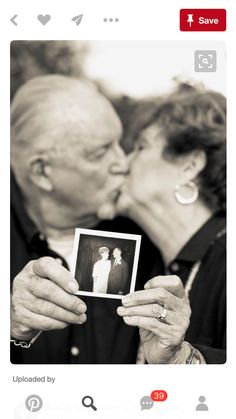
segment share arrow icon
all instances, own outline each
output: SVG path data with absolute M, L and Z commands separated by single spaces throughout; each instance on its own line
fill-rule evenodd
M 17 14 L 13 16 L 10 20 L 16 27 L 18 25 L 16 21 L 15 21 L 18 15 Z
M 83 14 L 75 16 L 72 18 L 72 22 L 73 20 L 75 22 L 77 26 L 79 26 L 82 20 L 83 16 Z

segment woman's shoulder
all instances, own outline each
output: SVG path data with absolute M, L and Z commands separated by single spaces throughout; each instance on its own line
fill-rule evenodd
M 95 266 L 100 265 L 101 260 L 99 260 L 95 262 L 94 265 Z
M 211 243 L 205 256 L 203 257 L 202 264 L 206 268 L 212 271 L 214 271 L 216 276 L 221 276 L 224 271 L 225 273 L 226 267 L 226 237 L 225 230 L 224 232 L 215 238 Z
M 226 228 L 225 228 L 217 234 L 215 239 L 212 243 L 212 247 L 218 249 L 218 251 L 226 252 Z
M 211 239 L 209 242 L 209 245 L 207 255 L 211 254 L 215 254 L 215 258 L 218 255 L 224 257 L 224 256 L 226 252 L 226 220 L 225 216 L 221 215 L 213 217 L 209 224 L 211 223 L 211 228 L 208 232 L 209 235 Z

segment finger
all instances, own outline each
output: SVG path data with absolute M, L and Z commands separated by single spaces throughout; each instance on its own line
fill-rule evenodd
M 148 330 L 159 336 L 163 338 L 164 337 L 168 336 L 168 337 L 172 335 L 172 326 L 169 325 L 161 322 L 158 319 L 154 318 L 145 317 L 139 316 L 126 316 L 122 319 L 124 319 L 125 323 L 131 326 L 135 326 L 143 329 Z
M 24 307 L 34 314 L 39 314 L 56 320 L 71 324 L 81 324 L 85 322 L 87 318 L 85 314 L 75 314 L 63 308 L 58 306 L 53 303 L 37 298 L 31 298 L 31 300 L 27 300 L 24 305 Z
M 185 305 L 187 300 L 178 298 L 170 292 L 164 288 L 155 288 L 153 289 L 137 291 L 131 294 L 127 295 L 122 299 L 122 303 L 125 307 L 129 307 L 139 305 L 149 304 L 158 302 L 157 303 L 171 310 L 177 311 L 183 309 Z
M 121 317 L 132 316 L 151 317 L 158 318 L 163 312 L 163 306 L 160 305 L 156 303 L 151 304 L 137 306 L 127 307 L 120 306 L 122 307 L 118 307 L 117 311 L 118 315 L 123 316 Z M 183 323 L 183 316 L 180 316 L 177 312 L 169 310 L 167 310 L 167 315 L 165 319 L 165 323 L 174 325 Z
M 84 314 L 87 308 L 85 304 L 81 299 L 74 295 L 68 293 L 62 289 L 57 285 L 49 280 L 38 277 L 33 277 L 27 286 L 27 289 L 30 294 L 41 299 L 54 303 L 54 304 L 63 308 L 76 314 Z
M 78 291 L 79 287 L 78 283 L 70 272 L 66 268 L 61 265 L 54 259 L 50 257 L 43 257 L 33 262 L 32 267 L 33 273 L 40 277 L 49 279 L 60 287 L 67 292 L 74 293 Z
M 59 329 L 63 329 L 69 325 L 65 322 L 64 322 L 50 318 L 49 317 L 38 314 L 33 313 L 26 309 L 26 308 L 22 307 L 21 312 L 21 319 L 15 319 L 20 323 L 25 326 L 32 330 L 32 329 L 42 331 L 49 331 Z
M 123 318 L 127 325 L 139 327 L 140 333 L 141 338 L 145 336 L 145 331 L 150 332 L 157 336 L 158 340 L 162 342 L 166 346 L 170 345 L 174 346 L 179 345 L 183 338 L 185 330 L 179 326 L 174 326 L 163 323 L 159 321 L 155 318 L 151 318 L 138 316 L 128 316 Z
M 176 296 L 180 298 L 184 298 L 186 294 L 181 280 L 178 276 L 174 275 L 168 275 L 164 276 L 158 276 L 153 278 L 148 281 L 147 282 L 144 286 L 145 289 L 149 289 L 161 287 L 166 289 L 170 292 Z

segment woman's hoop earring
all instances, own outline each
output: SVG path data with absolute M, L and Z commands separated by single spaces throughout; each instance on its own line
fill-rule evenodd
M 179 203 L 183 205 L 187 205 L 192 204 L 197 200 L 199 193 L 197 185 L 194 182 L 190 181 L 183 184 L 177 184 L 175 188 L 174 194 L 177 201 Z M 183 197 L 180 192 L 181 188 L 182 187 L 187 187 L 191 188 L 192 192 L 192 196 L 188 198 Z

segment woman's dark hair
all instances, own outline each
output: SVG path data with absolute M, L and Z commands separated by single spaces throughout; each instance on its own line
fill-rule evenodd
M 207 162 L 205 167 L 199 175 L 197 180 L 201 197 L 207 206 L 214 210 L 214 212 L 221 210 L 225 211 L 226 203 L 226 100 L 223 95 L 214 91 L 204 89 L 186 84 L 181 84 L 176 91 L 170 94 L 152 101 L 146 101 L 143 107 L 144 112 L 141 107 L 135 116 L 139 121 L 133 131 L 133 136 L 137 136 L 140 131 L 148 126 L 157 123 L 161 128 L 167 144 L 164 150 L 164 156 L 169 159 L 193 152 L 195 150 L 201 150 L 205 152 Z

